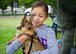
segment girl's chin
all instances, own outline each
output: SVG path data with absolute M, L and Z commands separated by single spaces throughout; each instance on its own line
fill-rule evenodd
M 37 23 L 33 23 L 33 26 L 39 26 L 39 24 Z
M 41 25 L 36 24 L 32 25 L 35 27 L 39 27 Z
M 38 27 L 40 25 L 33 25 L 34 27 Z
M 40 25 L 40 23 L 32 23 L 34 27 L 39 27 Z

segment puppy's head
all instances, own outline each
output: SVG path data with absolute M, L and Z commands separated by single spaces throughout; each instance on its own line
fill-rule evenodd
M 31 20 L 27 20 L 26 16 L 24 16 L 21 22 L 21 25 L 18 27 L 17 28 L 19 34 L 28 34 L 32 36 L 36 34 L 34 30 L 34 28 L 31 22 L 32 17 L 33 19 L 33 14 L 30 19 Z

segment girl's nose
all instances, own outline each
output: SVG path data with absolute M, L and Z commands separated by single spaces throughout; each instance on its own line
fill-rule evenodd
M 35 16 L 34 19 L 36 21 L 40 20 L 39 19 L 39 16 Z

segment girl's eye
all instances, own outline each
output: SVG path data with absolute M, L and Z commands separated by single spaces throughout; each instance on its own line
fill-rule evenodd
M 41 15 L 40 17 L 42 18 L 44 16 Z

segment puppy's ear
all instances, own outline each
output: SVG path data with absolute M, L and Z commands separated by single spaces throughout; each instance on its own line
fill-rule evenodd
M 27 22 L 26 16 L 25 14 L 21 22 L 21 25 L 25 25 L 23 24 Z
M 32 14 L 29 20 L 29 22 L 32 22 L 34 17 L 34 15 Z

